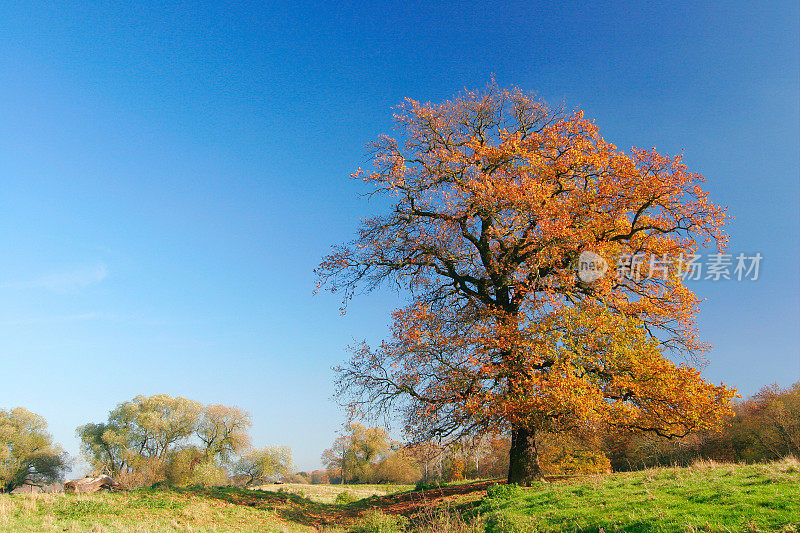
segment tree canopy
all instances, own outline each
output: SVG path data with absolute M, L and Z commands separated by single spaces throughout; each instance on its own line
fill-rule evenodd
M 250 445 L 248 431 L 251 425 L 250 414 L 238 407 L 215 404 L 205 406 L 187 398 L 159 394 L 151 396 L 137 396 L 132 400 L 120 403 L 110 412 L 106 422 L 87 424 L 78 428 L 82 450 L 96 470 L 127 479 L 132 486 L 150 484 L 165 478 L 179 484 L 195 481 L 200 482 L 227 479 L 226 468 L 232 465 L 236 458 L 247 451 Z

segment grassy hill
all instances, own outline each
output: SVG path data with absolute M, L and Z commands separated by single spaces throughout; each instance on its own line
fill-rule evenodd
M 456 485 L 423 492 L 403 492 L 385 495 L 386 487 L 364 486 L 329 488 L 293 486 L 280 492 L 226 488 L 151 489 L 111 494 L 0 496 L 0 531 L 38 531 L 154 532 L 158 531 L 231 532 L 268 531 L 281 532 L 342 531 L 386 533 L 401 531 L 476 533 L 480 531 L 503 532 L 585 532 L 612 531 L 660 533 L 770 531 L 796 532 L 800 526 L 800 463 L 792 459 L 765 465 L 733 465 L 701 463 L 689 468 L 667 468 L 542 483 L 527 490 L 485 482 Z M 352 495 L 369 494 L 373 495 L 345 505 L 331 503 L 332 494 L 347 489 Z

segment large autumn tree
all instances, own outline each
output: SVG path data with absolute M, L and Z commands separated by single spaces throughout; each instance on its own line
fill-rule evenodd
M 566 431 L 600 425 L 677 436 L 720 424 L 736 391 L 706 382 L 692 365 L 672 360 L 695 361 L 708 349 L 698 338 L 695 323 L 698 299 L 682 282 L 681 265 L 705 244 L 725 248 L 724 210 L 710 201 L 701 186 L 704 178 L 688 170 L 679 157 L 662 156 L 654 150 L 621 151 L 600 136 L 597 127 L 580 112 L 557 111 L 519 90 L 504 90 L 491 86 L 436 106 L 406 100 L 395 117 L 404 137 L 399 140 L 385 136 L 374 142 L 374 168 L 355 172 L 392 206 L 385 214 L 363 221 L 355 241 L 334 248 L 317 269 L 320 285 L 350 299 L 357 289 L 371 289 L 387 282 L 410 291 L 412 303 L 394 313 L 393 338 L 375 348 L 356 346 L 352 360 L 339 370 L 341 387 L 355 413 L 401 409 L 408 431 L 418 438 L 454 438 L 465 434 L 511 432 L 509 481 L 527 485 L 540 478 L 536 433 Z M 585 250 L 604 258 L 611 267 L 605 277 L 587 282 L 578 277 L 577 260 Z M 660 262 L 639 261 L 631 276 L 617 276 L 613 268 L 626 257 L 657 258 Z

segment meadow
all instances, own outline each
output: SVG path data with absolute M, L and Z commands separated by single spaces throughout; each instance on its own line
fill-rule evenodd
M 414 487 L 410 485 L 376 484 L 327 484 L 278 483 L 274 484 L 266 484 L 254 488 L 258 491 L 275 492 L 283 491 L 303 497 L 315 502 L 331 504 L 345 500 L 355 501 L 374 496 L 381 496 L 410 490 Z
M 556 480 L 525 489 L 486 481 L 415 492 L 408 487 L 307 485 L 267 486 L 254 490 L 225 487 L 215 488 L 157 488 L 87 495 L 42 494 L 38 495 L 0 495 L 0 531 L 61 532 L 65 531 L 130 532 L 190 531 L 195 532 L 306 532 L 319 531 L 365 533 L 422 532 L 499 532 L 595 533 L 599 531 L 636 533 L 737 532 L 797 532 L 800 525 L 800 462 L 792 458 L 767 464 L 742 465 L 699 462 L 687 468 L 660 468 L 634 472 Z M 342 490 L 359 499 L 348 503 L 334 503 Z

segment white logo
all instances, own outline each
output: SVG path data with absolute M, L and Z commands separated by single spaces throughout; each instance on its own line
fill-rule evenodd
M 608 269 L 608 265 L 605 259 L 599 255 L 589 250 L 585 250 L 580 253 L 578 261 L 578 276 L 580 280 L 586 283 L 594 282 L 603 277 Z

